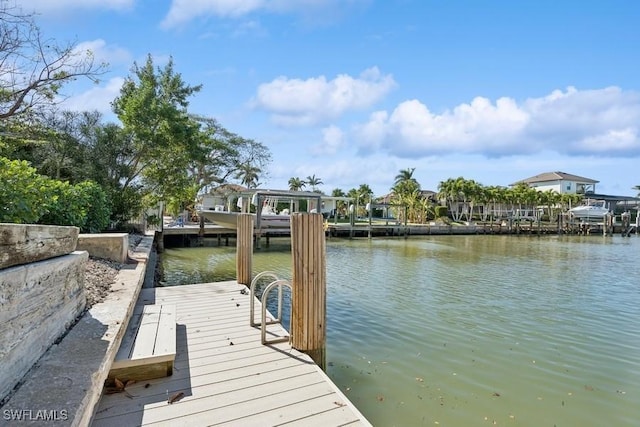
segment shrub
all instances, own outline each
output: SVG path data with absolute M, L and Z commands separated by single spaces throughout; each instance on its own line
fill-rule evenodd
M 448 211 L 447 207 L 445 206 L 436 206 L 434 210 L 435 214 L 435 218 L 438 218 L 447 217 Z
M 23 223 L 35 223 L 46 211 L 45 201 L 48 179 L 36 173 L 36 169 L 31 167 L 27 161 L 11 160 L 0 156 L 0 222 Z
M 66 182 L 54 180 L 36 173 L 36 169 L 31 167 L 27 161 L 10 160 L 0 157 L 0 222 L 25 223 L 35 223 L 55 225 L 78 226 L 82 231 L 96 232 L 105 229 L 108 224 L 111 211 L 109 202 L 105 193 L 99 185 L 93 182 L 87 181 L 73 186 Z
M 74 185 L 59 181 L 51 180 L 46 204 L 47 213 L 43 215 L 39 223 L 72 226 L 79 227 L 82 232 L 98 232 L 104 230 L 108 225 L 111 211 L 106 194 L 95 182 L 87 181 Z
M 143 198 L 142 192 L 136 187 L 127 187 L 123 189 L 113 189 L 109 195 L 109 197 L 112 203 L 112 209 L 111 220 L 116 228 L 124 227 L 127 222 L 141 213 L 143 209 L 142 196 Z
M 75 186 L 85 212 L 85 221 L 81 228 L 83 232 L 96 233 L 104 230 L 109 226 L 111 211 L 111 203 L 104 190 L 99 185 L 92 181 L 85 181 Z
M 45 204 L 46 208 L 46 213 L 42 216 L 38 222 L 42 224 L 83 227 L 86 217 L 86 212 L 82 206 L 80 194 L 76 188 L 65 182 L 53 180 L 49 180 L 49 184 L 47 190 L 47 196 Z

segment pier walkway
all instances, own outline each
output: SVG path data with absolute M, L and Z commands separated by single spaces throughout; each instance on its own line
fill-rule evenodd
M 127 385 L 124 391 L 103 395 L 92 422 L 93 427 L 146 425 L 163 426 L 277 426 L 367 426 L 371 425 L 324 373 L 307 355 L 295 350 L 287 343 L 261 345 L 260 330 L 249 326 L 249 296 L 244 285 L 231 281 L 159 288 L 142 289 L 137 304 L 176 304 L 177 352 L 172 376 Z M 271 338 L 284 335 L 286 331 L 279 325 L 270 325 L 268 331 Z

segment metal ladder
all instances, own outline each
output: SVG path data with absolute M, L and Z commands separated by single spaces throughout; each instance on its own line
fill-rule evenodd
M 289 341 L 291 335 L 288 335 L 271 340 L 267 340 L 266 335 L 266 326 L 273 324 L 282 324 L 283 287 L 287 286 L 291 292 L 292 289 L 291 284 L 286 280 L 280 278 L 275 272 L 269 271 L 264 271 L 255 276 L 252 281 L 250 287 L 250 326 L 254 327 L 261 326 L 261 342 L 263 345 Z M 269 277 L 274 279 L 264 290 L 261 297 L 261 320 L 259 323 L 255 321 L 255 302 L 256 298 L 255 293 L 258 280 L 264 277 Z M 266 316 L 267 299 L 270 291 L 277 287 L 278 289 L 277 315 L 274 319 L 267 321 Z

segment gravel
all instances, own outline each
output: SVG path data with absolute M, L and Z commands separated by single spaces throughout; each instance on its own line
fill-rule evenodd
M 87 303 L 85 308 L 88 309 L 95 304 L 103 301 L 111 291 L 111 286 L 115 281 L 119 271 L 124 265 L 124 264 L 104 259 L 94 257 L 90 257 L 86 264 L 85 273 L 85 287 Z M 129 234 L 129 249 L 135 248 L 142 239 L 142 235 L 133 234 Z

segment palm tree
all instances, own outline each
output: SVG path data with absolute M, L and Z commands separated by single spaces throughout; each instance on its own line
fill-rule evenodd
M 638 191 L 638 193 L 636 197 L 640 197 L 640 185 L 637 185 L 632 188 L 637 191 Z
M 398 175 L 396 175 L 394 182 L 394 186 L 395 186 L 401 183 L 411 181 L 417 184 L 417 182 L 415 178 L 413 178 L 413 174 L 415 170 L 415 168 L 406 168 L 408 169 L 400 170 Z
M 449 209 L 449 211 L 455 221 L 459 221 L 463 215 L 462 210 L 460 207 L 461 201 L 463 204 L 463 189 L 465 181 L 464 177 L 459 177 L 456 179 L 450 178 L 445 181 L 439 182 L 438 189 L 440 196 L 440 198 L 445 200 Z
M 400 170 L 394 181 L 394 185 L 391 189 L 393 193 L 393 201 L 398 204 L 406 208 L 407 208 L 408 220 L 415 221 L 418 216 L 423 216 L 420 214 L 421 210 L 420 200 L 421 196 L 420 189 L 420 185 L 413 176 L 415 168 L 409 168 Z M 403 219 L 405 209 L 399 209 L 396 213 L 398 218 Z
M 331 195 L 333 197 L 346 197 L 346 196 L 345 192 L 341 189 L 340 188 L 336 188 L 332 190 Z
M 358 188 L 359 202 L 364 205 L 365 205 L 373 198 L 373 194 L 374 194 L 372 190 L 368 184 L 361 184 Z
M 342 214 L 346 214 L 346 210 L 347 202 L 341 200 L 336 202 L 336 214 L 337 216 L 338 212 Z M 331 195 L 333 197 L 345 197 L 347 196 L 345 192 L 341 189 L 340 188 L 336 188 L 332 190 Z
M 259 173 L 261 172 L 260 168 L 254 166 L 249 163 L 245 163 L 240 165 L 238 170 L 236 174 L 236 178 L 241 180 L 241 184 L 242 184 L 249 188 L 257 188 L 258 184 Z
M 301 191 L 306 185 L 305 181 L 297 177 L 293 177 L 288 180 L 289 189 L 292 191 Z
M 310 185 L 312 187 L 312 191 L 317 191 L 317 186 L 324 183 L 323 182 L 320 178 L 319 178 L 315 176 L 315 174 L 312 175 L 307 177 L 306 180 L 306 184 Z

